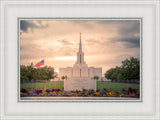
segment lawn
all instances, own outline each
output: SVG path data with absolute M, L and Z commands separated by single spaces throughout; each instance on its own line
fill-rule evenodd
M 97 89 L 104 88 L 116 90 L 128 89 L 129 88 L 135 89 L 139 89 L 139 85 L 138 84 L 134 84 L 120 83 L 105 82 L 97 82 Z M 57 81 L 59 82 L 55 82 L 41 83 L 25 83 L 21 84 L 21 88 L 25 88 L 34 87 L 37 89 L 42 89 L 43 87 L 50 88 L 58 88 L 62 90 L 63 88 L 63 82 Z
M 20 88 L 21 87 L 22 88 L 26 88 L 33 87 L 37 89 L 42 89 L 43 87 L 50 88 L 54 88 L 55 89 L 56 88 L 63 89 L 63 82 L 57 81 L 59 82 L 54 82 L 40 83 L 25 83 L 21 84 Z
M 135 89 L 139 89 L 140 85 L 139 87 L 139 84 L 131 84 L 123 83 L 119 83 L 105 82 L 97 82 L 97 89 L 104 88 L 116 90 L 128 89 L 129 88 Z

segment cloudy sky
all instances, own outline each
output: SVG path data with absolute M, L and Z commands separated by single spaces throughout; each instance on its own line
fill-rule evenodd
M 40 61 L 44 59 L 45 61 L 45 65 L 54 67 L 57 72 L 60 66 L 61 67 L 73 66 L 76 60 L 76 54 L 78 50 L 78 46 L 80 37 L 80 33 L 81 31 L 82 44 L 82 48 L 85 55 L 85 60 L 88 65 L 89 66 L 102 67 L 103 74 L 109 69 L 113 67 L 119 66 L 121 65 L 121 61 L 127 58 L 133 57 L 140 58 L 140 22 L 137 20 L 68 20 L 64 21 L 60 20 L 55 21 L 55 20 L 20 20 L 21 44 L 20 50 L 21 57 L 21 65 L 30 65 L 31 63 L 35 64 Z

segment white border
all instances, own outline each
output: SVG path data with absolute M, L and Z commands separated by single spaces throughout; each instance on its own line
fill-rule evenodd
M 1 115 L 1 119 L 160 119 L 159 112 L 160 105 L 159 102 L 159 45 L 159 32 L 160 34 L 159 27 L 159 0 L 155 0 L 153 1 L 98 1 L 91 1 L 93 2 L 86 1 L 80 2 L 82 1 L 67 1 L 69 2 L 63 1 L 1 1 L 1 95 L 1 107 L 0 111 Z M 5 83 L 7 82 L 6 76 L 5 73 L 8 65 L 10 65 L 6 63 L 10 61 L 7 61 L 9 60 L 4 58 L 8 57 L 5 53 L 7 45 L 5 43 L 6 38 L 5 33 L 5 15 L 5 11 L 7 7 L 8 6 L 12 4 L 12 5 L 23 4 L 49 4 L 64 5 L 69 5 L 74 4 L 82 6 L 85 5 L 94 5 L 96 4 L 102 6 L 107 4 L 108 5 L 119 5 L 117 6 L 124 5 L 124 6 L 131 5 L 137 5 L 137 9 L 139 9 L 138 5 L 139 6 L 144 7 L 145 5 L 149 5 L 155 10 L 154 12 L 155 18 L 154 18 L 153 13 L 148 11 L 147 13 L 152 19 L 153 17 L 155 21 L 155 33 L 155 40 L 156 44 L 155 48 L 147 48 L 151 50 L 149 51 L 145 48 L 150 45 L 148 44 L 144 48 L 144 52 L 146 51 L 150 53 L 147 54 L 153 53 L 153 58 L 155 62 L 156 63 L 149 63 L 154 66 L 156 68 L 152 70 L 155 71 L 153 78 L 155 78 L 155 81 L 149 83 L 154 86 L 153 90 L 150 90 L 153 92 L 154 98 L 149 98 L 144 100 L 143 104 L 139 103 L 135 103 L 133 107 L 132 105 L 133 112 L 127 112 L 128 108 L 132 103 L 127 104 L 129 103 L 124 104 L 120 103 L 108 104 L 100 103 L 102 104 L 94 103 L 95 104 L 90 103 L 84 104 L 85 103 L 77 104 L 79 103 L 73 104 L 66 104 L 59 105 L 59 104 L 60 103 L 54 104 L 57 109 L 56 112 L 53 108 L 51 113 L 48 109 L 53 105 L 53 104 L 49 103 L 43 104 L 45 103 L 39 103 L 39 107 L 34 108 L 35 104 L 37 103 L 31 104 L 33 103 L 23 103 L 19 104 L 15 103 L 13 104 L 11 101 L 14 101 L 14 97 L 10 96 L 8 96 L 6 88 L 7 87 Z M 147 80 L 146 76 L 144 76 L 145 80 L 143 84 L 144 92 L 147 90 L 146 86 Z M 114 109 L 116 104 L 117 106 L 124 105 L 125 105 L 125 109 L 121 106 L 120 108 L 118 107 L 116 108 L 120 111 L 118 113 L 116 109 Z M 146 72 L 148 65 L 145 64 L 143 67 Z M 113 111 L 113 113 L 108 111 L 109 112 L 106 112 L 107 108 L 105 107 L 109 107 L 110 111 Z M 36 108 L 40 110 L 39 114 L 36 113 Z M 144 62 L 148 61 L 148 59 L 153 59 L 149 56 Z M 139 110 L 138 108 L 143 105 L 143 109 Z M 147 39 L 146 34 L 145 33 L 144 38 Z M 58 108 L 63 106 L 63 109 L 58 109 Z M 152 73 L 147 73 L 153 75 L 152 71 L 149 71 Z M 32 110 L 31 112 L 27 111 L 28 109 Z M 10 101 L 9 98 L 7 97 L 13 98 Z M 100 107 L 101 111 L 97 111 Z M 23 111 L 26 111 L 26 114 L 23 113 Z M 144 29 L 144 34 L 146 31 L 146 29 Z M 20 109 L 20 105 L 21 107 L 21 111 L 19 111 Z M 110 104 L 113 106 L 111 108 Z M 47 110 L 46 108 L 45 106 L 47 106 Z M 151 46 L 153 43 L 152 41 Z M 90 106 L 90 108 L 87 107 Z M 137 16 L 139 15 L 138 13 Z M 143 17 L 146 15 L 142 16 Z M 155 51 L 156 53 L 153 52 Z M 14 89 L 13 92 L 14 94 Z M 148 104 L 145 103 L 147 102 Z M 29 105 L 28 107 L 26 106 Z M 43 108 L 42 110 L 40 109 Z

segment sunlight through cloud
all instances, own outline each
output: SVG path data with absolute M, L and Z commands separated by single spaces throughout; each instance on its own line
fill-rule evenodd
M 76 57 L 74 56 L 64 56 L 60 57 L 54 57 L 55 60 L 76 60 Z

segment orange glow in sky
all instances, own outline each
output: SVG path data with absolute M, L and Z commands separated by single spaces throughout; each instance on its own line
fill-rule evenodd
M 63 56 L 61 57 L 56 57 L 53 59 L 58 60 L 65 60 L 63 61 L 70 60 L 76 60 L 76 56 Z
M 89 66 L 102 67 L 103 74 L 109 69 L 113 67 L 119 66 L 121 65 L 121 61 L 127 58 L 133 57 L 140 58 L 140 21 L 136 20 L 64 20 L 66 21 L 60 20 L 21 20 L 20 27 L 21 36 L 20 56 L 20 60 L 21 65 L 30 65 L 31 63 L 35 64 L 41 60 L 45 59 L 45 65 L 54 67 L 57 72 L 60 67 L 67 67 L 70 66 L 71 68 L 76 61 L 76 56 L 78 51 L 80 35 L 78 34 L 81 32 L 82 45 L 82 49 L 84 53 L 84 57 L 85 61 Z

